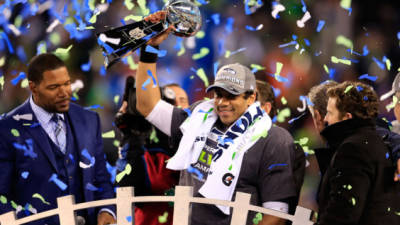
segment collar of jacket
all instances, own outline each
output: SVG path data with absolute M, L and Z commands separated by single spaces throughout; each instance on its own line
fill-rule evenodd
M 354 118 L 356 119 L 352 119 L 344 120 L 328 126 L 323 130 L 322 129 L 321 134 L 327 141 L 327 143 L 330 148 L 336 149 L 344 140 L 346 138 L 353 134 L 362 130 L 363 129 L 375 129 L 375 120 L 371 119 L 362 119 Z

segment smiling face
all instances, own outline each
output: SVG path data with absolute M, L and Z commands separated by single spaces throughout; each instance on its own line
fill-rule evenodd
M 255 94 L 250 95 L 246 100 L 245 98 L 245 94 L 235 95 L 231 94 L 228 92 L 220 88 L 215 88 L 214 99 L 215 108 L 218 115 L 221 121 L 224 125 L 228 126 L 235 122 L 247 109 L 250 105 L 254 103 L 256 96 Z
M 34 102 L 39 106 L 49 112 L 54 113 L 60 113 L 67 112 L 69 109 L 70 99 L 72 94 L 70 77 L 66 67 L 60 67 L 53 70 L 48 70 L 43 73 L 43 78 L 40 82 L 36 82 L 30 81 L 29 85 L 32 92 Z

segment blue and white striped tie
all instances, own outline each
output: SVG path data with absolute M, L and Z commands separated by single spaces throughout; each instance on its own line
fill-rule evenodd
M 52 118 L 52 122 L 53 121 L 55 126 L 54 131 L 55 136 L 57 143 L 56 143 L 62 152 L 65 154 L 66 148 L 65 150 L 66 144 L 66 133 L 64 129 L 64 124 L 61 117 L 58 114 L 54 114 Z

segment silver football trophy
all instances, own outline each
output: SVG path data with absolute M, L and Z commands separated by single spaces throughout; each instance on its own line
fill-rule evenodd
M 171 0 L 164 6 L 163 10 L 167 12 L 167 15 L 165 20 L 158 23 L 145 22 L 144 20 L 99 33 L 97 35 L 99 45 L 102 47 L 105 58 L 104 65 L 108 68 L 122 57 L 144 45 L 149 39 L 166 30 L 171 25 L 175 27 L 174 34 L 178 36 L 188 37 L 196 34 L 200 29 L 202 20 L 199 8 L 192 2 L 188 0 Z

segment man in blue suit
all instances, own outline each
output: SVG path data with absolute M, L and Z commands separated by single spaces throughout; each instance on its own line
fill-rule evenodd
M 110 198 L 114 198 L 114 191 L 106 168 L 101 133 L 100 121 L 97 113 L 86 110 L 79 106 L 69 102 L 72 94 L 70 77 L 64 62 L 54 55 L 46 53 L 34 57 L 29 64 L 28 73 L 29 87 L 32 93 L 31 97 L 24 103 L 4 116 L 0 121 L 0 214 L 10 211 L 15 210 L 18 217 L 23 217 L 33 213 L 49 210 L 57 207 L 56 198 L 67 195 L 74 195 L 76 203 Z M 100 209 L 90 209 L 77 212 L 77 218 L 78 224 L 96 224 L 101 225 L 115 223 L 115 207 L 105 207 Z M 30 224 L 50 225 L 59 224 L 58 217 L 54 216 Z

